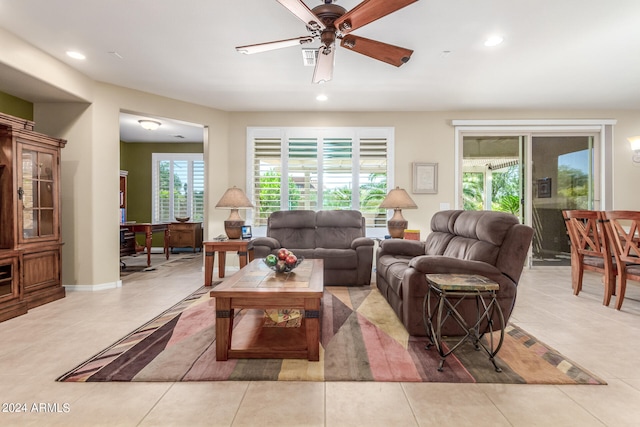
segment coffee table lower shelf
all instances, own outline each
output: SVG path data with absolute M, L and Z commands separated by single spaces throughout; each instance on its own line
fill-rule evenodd
M 228 358 L 288 359 L 305 359 L 309 358 L 309 353 L 306 329 L 307 323 L 305 318 L 299 327 L 264 327 L 264 310 L 254 309 L 243 312 L 242 331 L 237 330 L 232 336 L 232 342 L 226 353 Z

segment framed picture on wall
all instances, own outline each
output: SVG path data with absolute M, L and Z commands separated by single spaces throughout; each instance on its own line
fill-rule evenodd
M 537 180 L 537 184 L 538 198 L 551 198 L 552 194 L 551 190 L 552 188 L 552 182 L 551 178 L 546 177 L 548 178 L 542 178 Z
M 420 194 L 436 194 L 438 191 L 438 163 L 423 163 L 413 162 L 413 193 Z

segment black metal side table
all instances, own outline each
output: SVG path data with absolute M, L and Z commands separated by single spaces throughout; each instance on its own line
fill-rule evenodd
M 496 293 L 499 289 L 499 285 L 483 276 L 466 274 L 427 274 L 426 278 L 430 288 L 423 299 L 423 317 L 428 338 L 431 342 L 426 345 L 427 350 L 433 344 L 441 357 L 438 371 L 442 371 L 446 357 L 467 341 L 471 341 L 477 350 L 484 349 L 497 372 L 501 372 L 494 359 L 500 349 L 504 339 L 504 316 L 496 298 Z M 443 346 L 442 333 L 442 325 L 450 319 L 454 320 L 466 333 L 452 346 L 446 351 Z M 474 298 L 476 302 L 477 312 L 475 323 L 471 324 L 461 316 L 457 308 L 460 303 L 467 298 Z M 431 298 L 437 298 L 437 305 L 432 309 Z M 500 338 L 496 341 L 493 332 L 500 330 Z M 497 314 L 498 325 L 494 324 L 494 314 Z M 488 334 L 486 342 L 481 339 Z

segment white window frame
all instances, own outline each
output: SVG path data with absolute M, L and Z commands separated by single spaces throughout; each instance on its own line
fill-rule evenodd
M 160 161 L 187 161 L 191 164 L 188 169 L 187 206 L 187 216 L 193 218 L 192 205 L 193 207 L 193 169 L 192 164 L 195 160 L 204 162 L 204 153 L 152 153 L 152 222 L 162 222 L 158 217 L 159 213 L 157 207 L 157 203 L 159 187 L 159 174 L 158 165 Z M 170 218 L 175 218 L 173 192 L 170 195 Z M 171 169 L 170 176 L 171 183 L 173 181 L 173 169 Z M 206 183 L 206 166 L 204 179 Z M 203 206 L 203 218 L 204 214 L 205 206 Z
M 318 139 L 320 151 L 323 138 L 333 138 L 348 137 L 352 139 L 354 152 L 353 161 L 353 178 L 355 183 L 359 176 L 359 148 L 361 139 L 376 138 L 385 138 L 387 142 L 387 190 L 394 187 L 394 176 L 395 128 L 391 127 L 325 127 L 321 128 L 315 127 L 247 127 L 246 172 L 246 191 L 249 199 L 254 200 L 254 189 L 253 185 L 254 179 L 254 139 L 259 138 L 279 138 L 284 147 L 291 138 L 298 138 L 313 137 Z M 281 149 L 282 176 L 288 175 L 287 158 L 287 149 Z M 383 236 L 386 232 L 386 228 L 367 228 L 368 235 L 378 235 Z M 359 192 L 353 192 L 352 207 L 357 210 L 359 206 Z M 254 227 L 254 234 L 259 235 L 265 232 L 266 227 Z M 247 210 L 247 223 L 252 223 L 254 214 L 252 210 Z M 287 197 L 282 197 L 280 209 L 287 210 Z M 281 191 L 286 195 L 289 187 L 285 186 Z M 322 187 L 322 174 L 319 174 L 319 186 Z M 322 201 L 320 196 L 319 202 L 321 206 Z

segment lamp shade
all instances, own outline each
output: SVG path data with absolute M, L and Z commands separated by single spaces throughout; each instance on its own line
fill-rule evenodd
M 227 189 L 215 207 L 218 208 L 241 209 L 252 208 L 254 207 L 250 200 L 246 196 L 242 189 L 240 189 L 234 186 L 234 187 Z
M 418 207 L 405 190 L 397 187 L 390 191 L 380 205 L 381 208 L 392 209 L 415 209 Z
M 241 231 L 244 221 L 238 214 L 238 209 L 245 209 L 254 207 L 250 200 L 246 196 L 242 190 L 234 186 L 234 187 L 227 189 L 215 207 L 218 208 L 226 208 L 231 209 L 230 216 L 224 222 L 226 235 L 231 239 L 239 239 L 241 236 Z

